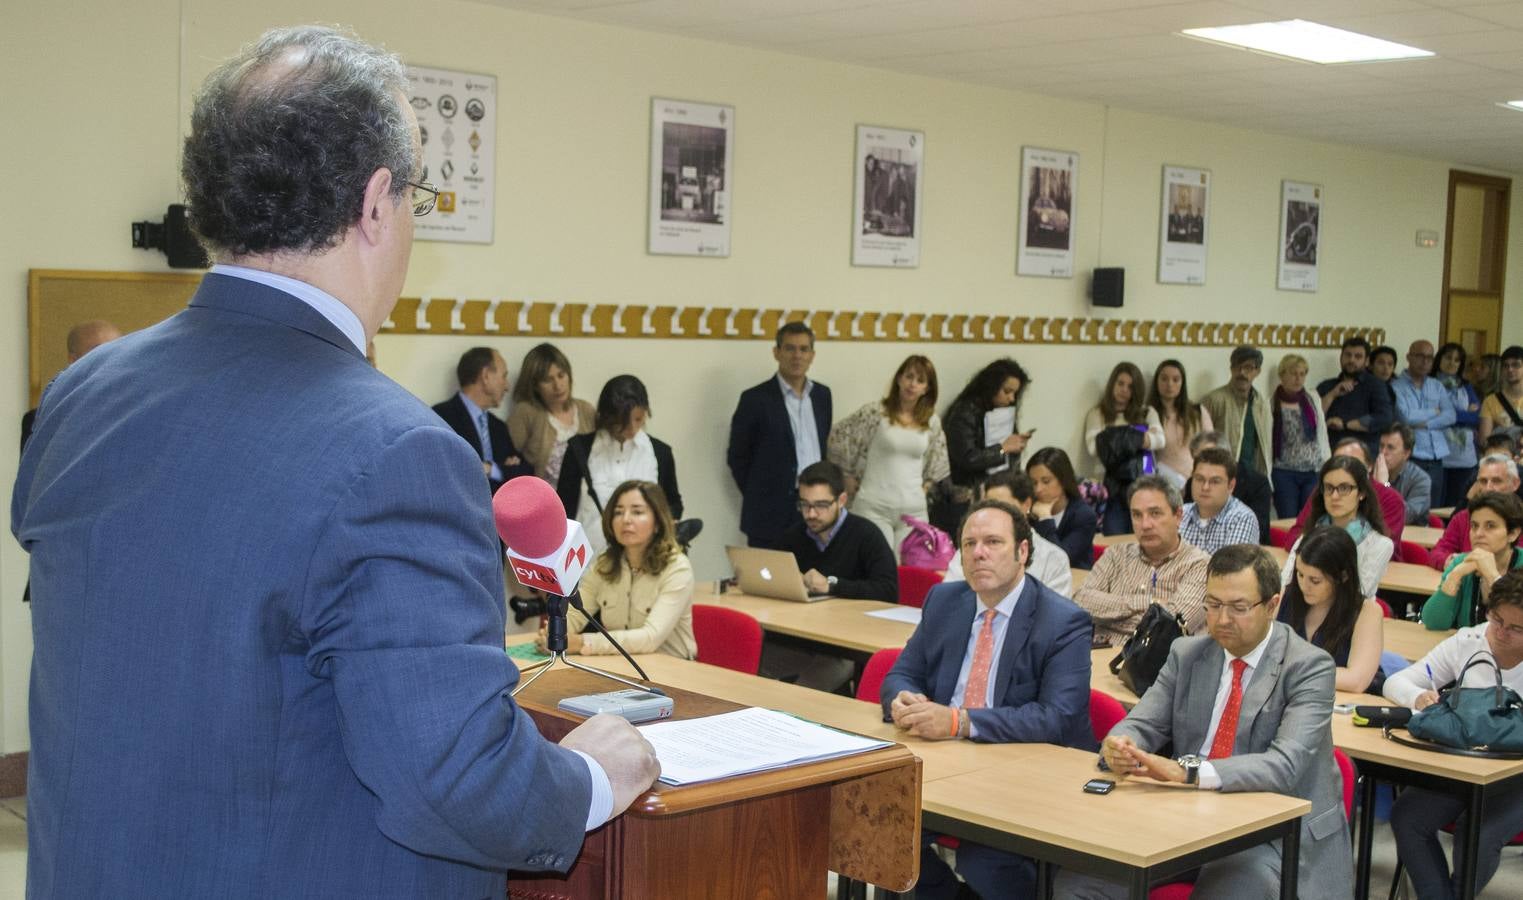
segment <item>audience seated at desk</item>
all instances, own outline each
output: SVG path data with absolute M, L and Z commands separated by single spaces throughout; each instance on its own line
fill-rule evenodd
M 1367 470 L 1362 462 L 1349 456 L 1334 456 L 1322 467 L 1318 491 L 1311 499 L 1310 521 L 1315 526 L 1333 526 L 1346 530 L 1357 546 L 1360 591 L 1362 596 L 1373 598 L 1377 593 L 1380 581 L 1394 553 L 1394 543 L 1385 533 L 1386 525 L 1381 514 Z M 1301 537 L 1291 547 L 1282 572 L 1282 583 L 1287 585 L 1294 576 L 1294 567 Z
M 1379 453 L 1380 459 L 1385 465 L 1389 486 L 1401 495 L 1405 509 L 1404 524 L 1423 526 L 1427 525 L 1431 504 L 1431 480 L 1426 472 L 1416 465 L 1410 463 L 1415 438 L 1412 429 L 1404 423 L 1395 422 L 1381 433 Z M 1382 507 L 1384 510 L 1384 499 L 1382 495 Z
M 1374 453 L 1376 438 L 1395 421 L 1394 401 L 1386 385 L 1378 378 L 1367 370 L 1371 348 L 1367 340 L 1360 335 L 1344 339 L 1340 353 L 1338 377 L 1326 379 L 1317 385 L 1330 445 L 1335 445 L 1346 437 L 1355 437 L 1363 441 Z
M 1300 543 L 1294 564 L 1294 577 L 1284 587 L 1278 618 L 1289 625 L 1298 636 L 1330 653 L 1336 665 L 1336 688 L 1341 691 L 1379 694 L 1384 681 L 1381 671 L 1384 613 L 1376 600 L 1364 596 L 1360 590 L 1357 546 L 1344 528 L 1320 526 L 1309 531 Z
M 1094 640 L 1120 646 L 1133 632 L 1150 603 L 1158 602 L 1183 618 L 1190 633 L 1198 632 L 1205 622 L 1200 603 L 1204 595 L 1208 555 L 1181 539 L 1179 532 L 1183 504 L 1178 491 L 1161 476 L 1144 476 L 1133 483 L 1128 501 L 1137 542 L 1111 545 L 1098 561 L 1073 599 L 1095 619 Z
M 645 385 L 633 375 L 618 375 L 608 381 L 600 393 L 597 408 L 597 430 L 591 434 L 579 434 L 569 439 L 557 481 L 557 492 L 569 516 L 581 523 L 595 552 L 603 551 L 602 510 L 614 488 L 629 479 L 658 482 L 673 516 L 680 519 L 683 509 L 671 446 L 646 434 L 644 427 L 651 408 Z
M 1384 533 L 1394 542 L 1401 540 L 1406 518 L 1406 505 L 1400 493 L 1385 484 L 1388 474 L 1385 469 L 1383 456 L 1371 453 L 1361 439 L 1345 438 L 1333 449 L 1332 458 L 1345 457 L 1358 460 L 1366 469 L 1384 526 Z M 1305 503 L 1288 534 L 1293 541 L 1298 538 L 1310 519 L 1314 500 L 1320 495 L 1320 491 Z
M 1114 776 L 1196 785 L 1203 790 L 1276 792 L 1311 801 L 1312 811 L 1301 820 L 1297 895 L 1304 900 L 1346 900 L 1353 894 L 1353 861 L 1342 796 L 1341 778 L 1333 753 L 1331 719 L 1335 690 L 1334 664 L 1328 654 L 1302 640 L 1289 626 L 1275 621 L 1280 600 L 1277 567 L 1272 557 L 1260 547 L 1234 544 L 1211 557 L 1205 605 L 1209 634 L 1176 639 L 1157 681 L 1103 741 L 1101 754 Z M 1278 897 L 1281 854 L 1279 842 L 1270 842 L 1206 864 L 1199 871 L 1192 896 L 1198 900 Z M 1126 897 L 1123 886 L 1065 871 L 1058 876 L 1057 897 Z M 1164 747 L 1172 747 L 1177 759 L 1156 755 Z
M 579 585 L 587 616 L 572 608 L 567 613 L 567 652 L 588 655 L 617 654 L 607 637 L 594 631 L 582 633 L 588 626 L 588 615 L 596 616 L 618 644 L 631 654 L 661 652 L 684 659 L 696 659 L 697 647 L 692 618 L 694 579 L 691 564 L 676 542 L 674 520 L 659 485 L 646 481 L 628 481 L 618 486 L 603 513 L 602 530 L 607 545 Z M 538 641 L 543 649 L 544 631 Z
M 524 357 L 513 393 L 514 406 L 507 421 L 510 436 L 526 462 L 533 466 L 535 474 L 553 485 L 557 484 L 562 461 L 569 441 L 573 436 L 594 432 L 596 425 L 596 411 L 591 403 L 574 397 L 571 364 L 564 354 L 551 343 L 541 343 L 532 348 Z
M 1487 621 L 1458 630 L 1413 665 L 1387 679 L 1382 693 L 1393 702 L 1419 711 L 1439 700 L 1436 689 L 1455 683 L 1464 671 L 1463 687 L 1490 688 L 1496 684 L 1496 674 L 1490 667 L 1478 666 L 1465 671 L 1466 664 L 1478 653 L 1489 653 L 1495 660 L 1505 686 L 1523 693 L 1523 572 L 1510 571 L 1492 585 Z M 1399 857 L 1406 867 L 1418 898 L 1452 897 L 1460 894 L 1460 886 L 1454 883 L 1437 832 L 1454 822 L 1455 855 L 1459 856 L 1466 831 L 1464 817 L 1465 799 L 1453 793 L 1408 785 L 1398 796 L 1390 817 Z M 1482 890 L 1497 870 L 1503 846 L 1523 828 L 1523 788 L 1487 799 L 1477 849 L 1476 891 Z
M 501 354 L 487 347 L 476 347 L 465 352 L 458 361 L 456 373 L 460 388 L 455 396 L 433 407 L 433 411 L 474 449 L 486 474 L 491 494 L 512 477 L 532 473 L 532 467 L 524 463 L 510 438 L 506 424 L 492 411 L 502 403 L 509 387 L 508 368 Z
M 750 546 L 780 550 L 784 532 L 799 521 L 792 500 L 796 479 L 806 467 L 822 459 L 832 422 L 832 399 L 829 387 L 806 377 L 815 356 L 815 335 L 803 322 L 790 322 L 777 330 L 773 355 L 778 367 L 776 375 L 742 393 L 731 420 L 726 462 L 741 494 L 741 526 Z
M 1473 550 L 1463 554 L 1456 554 L 1447 567 L 1439 586 L 1422 607 L 1422 623 L 1430 630 L 1448 630 L 1482 623 L 1494 585 L 1504 573 L 1523 567 L 1523 552 L 1516 545 L 1523 532 L 1523 504 L 1514 493 L 1481 493 L 1470 501 L 1467 508 Z
M 1085 749 L 1095 746 L 1088 722 L 1091 622 L 1082 610 L 1025 574 L 1024 565 L 1031 536 L 1026 517 L 1015 508 L 987 498 L 974 505 L 961 528 L 961 552 L 968 582 L 938 585 L 927 595 L 922 620 L 883 683 L 880 695 L 886 717 L 911 735 L 930 740 L 969 740 L 989 742 L 1043 742 Z M 981 898 L 1031 898 L 1035 889 L 1035 865 L 1030 859 L 963 841 L 957 850 L 957 870 Z M 957 880 L 930 845 L 936 836 L 927 832 L 916 896 L 930 900 L 959 897 Z
M 1068 557 L 1061 548 L 1047 540 L 1033 530 L 1030 536 L 1030 554 L 1025 566 L 1026 574 L 1064 597 L 1071 597 L 1073 593 L 1073 576 Z M 990 477 L 984 488 L 984 499 L 998 501 L 1014 508 L 1026 516 L 1030 525 L 1034 494 L 1031 479 L 1026 475 L 1014 470 L 1005 470 Z M 953 555 L 944 578 L 945 582 L 965 581 L 961 552 Z
M 1260 538 L 1257 520 L 1252 511 L 1231 493 L 1235 490 L 1238 467 L 1230 452 L 1214 447 L 1202 450 L 1195 458 L 1191 480 L 1193 500 L 1184 504 L 1179 534 L 1185 541 L 1209 554 L 1225 546 L 1240 543 L 1258 544 Z
M 1089 569 L 1093 562 L 1093 540 L 1098 527 L 1098 518 L 1093 507 L 1082 497 L 1071 461 L 1062 448 L 1046 447 L 1036 452 L 1026 464 L 1026 472 L 1032 480 L 1035 500 L 1032 509 L 1037 531 L 1044 539 L 1059 546 L 1066 553 L 1073 568 Z
M 1272 506 L 1272 491 L 1269 477 L 1252 468 L 1237 465 L 1233 495 L 1253 512 L 1258 525 L 1259 541 L 1261 545 L 1270 545 L 1270 525 Z M 1220 431 L 1203 431 L 1192 438 L 1190 444 L 1191 459 L 1205 449 L 1215 447 L 1231 453 L 1233 449 Z M 1186 480 L 1183 489 L 1183 499 L 1188 502 L 1193 500 L 1193 488 L 1190 480 Z
M 1427 554 L 1430 567 L 1443 571 L 1456 555 L 1467 553 L 1472 549 L 1469 512 L 1466 506 L 1471 498 L 1485 492 L 1517 493 L 1520 483 L 1517 463 L 1506 454 L 1488 454 L 1480 460 L 1477 477 L 1466 498 L 1456 498 L 1456 511 L 1447 524 L 1444 533 Z

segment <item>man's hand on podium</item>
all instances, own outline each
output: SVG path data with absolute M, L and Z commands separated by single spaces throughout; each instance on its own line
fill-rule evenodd
M 610 818 L 619 815 L 640 795 L 649 789 L 660 775 L 660 764 L 651 745 L 634 726 L 620 716 L 605 713 L 593 716 L 567 734 L 559 743 L 562 747 L 583 752 L 595 759 L 607 773 L 613 792 L 613 808 Z

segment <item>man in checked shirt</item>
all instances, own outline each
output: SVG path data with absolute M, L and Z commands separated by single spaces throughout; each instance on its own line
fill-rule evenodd
M 1074 598 L 1074 602 L 1093 616 L 1095 645 L 1120 645 L 1131 635 L 1148 606 L 1155 601 L 1183 618 L 1190 633 L 1199 633 L 1205 622 L 1202 608 L 1209 555 L 1183 540 L 1180 535 L 1183 502 L 1179 491 L 1161 476 L 1144 476 L 1133 482 L 1127 494 L 1136 543 L 1113 543 L 1098 560 Z

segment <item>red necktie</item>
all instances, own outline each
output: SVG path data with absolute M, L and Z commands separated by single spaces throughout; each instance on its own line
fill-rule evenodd
M 993 653 L 993 623 L 996 610 L 988 609 L 983 614 L 984 622 L 977 638 L 967 684 L 965 689 L 963 707 L 969 709 L 980 709 L 986 706 L 987 688 Z
M 1242 699 L 1242 682 L 1243 674 L 1248 665 L 1244 659 L 1232 659 L 1233 678 L 1226 703 L 1216 731 L 1208 758 L 1217 759 L 1232 756 Z

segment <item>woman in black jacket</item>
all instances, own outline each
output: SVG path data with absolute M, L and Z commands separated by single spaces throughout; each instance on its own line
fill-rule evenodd
M 1031 512 L 1036 532 L 1049 541 L 1059 545 L 1069 557 L 1071 567 L 1088 570 L 1093 564 L 1093 539 L 1098 526 L 1097 515 L 1092 506 L 1082 498 L 1071 461 L 1061 448 L 1047 447 L 1035 452 L 1026 465 L 1027 474 L 1031 477 L 1035 499 Z
M 953 488 L 953 505 L 958 522 L 988 477 L 989 469 L 1004 465 L 1017 466 L 1032 433 L 1021 433 L 1018 426 L 1019 405 L 1030 380 L 1025 370 L 1014 359 L 1002 358 L 989 363 L 972 378 L 949 406 L 942 423 L 946 437 Z M 994 409 L 1014 406 L 1017 411 L 1014 431 L 997 446 L 985 446 L 985 414 Z

